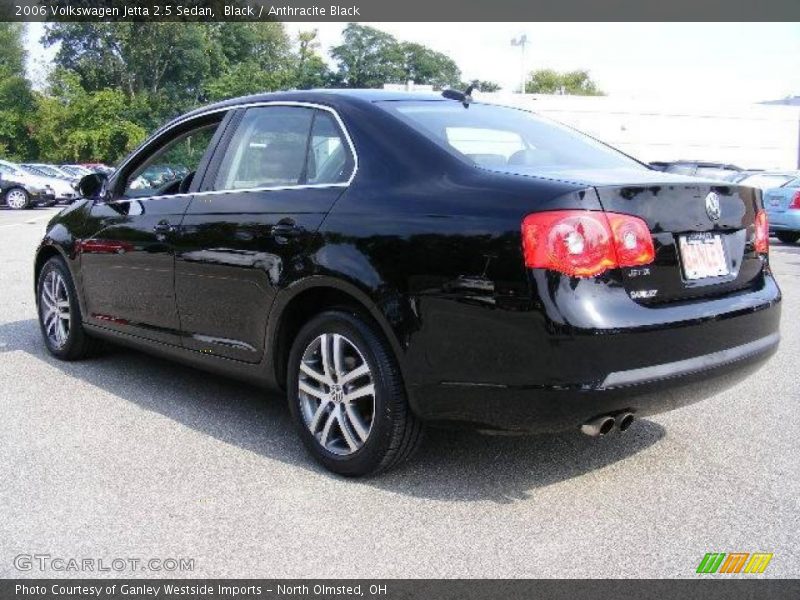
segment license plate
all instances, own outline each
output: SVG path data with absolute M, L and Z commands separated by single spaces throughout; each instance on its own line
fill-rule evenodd
M 729 271 L 721 236 L 717 234 L 702 233 L 700 234 L 692 234 L 679 236 L 679 244 L 684 273 L 687 280 L 694 280 L 728 275 Z

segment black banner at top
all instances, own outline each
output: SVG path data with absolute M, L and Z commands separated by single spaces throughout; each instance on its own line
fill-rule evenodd
M 585 0 L 389 0 L 0 0 L 0 20 L 13 21 L 310 21 L 448 22 L 557 21 L 729 21 L 800 21 L 800 0 L 725 0 Z

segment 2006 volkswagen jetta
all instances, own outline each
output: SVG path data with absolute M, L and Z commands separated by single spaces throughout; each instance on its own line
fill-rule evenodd
M 778 346 L 780 292 L 768 263 L 768 227 L 758 190 L 657 172 L 596 141 L 522 110 L 472 102 L 470 96 L 405 94 L 373 91 L 313 91 L 268 94 L 229 101 L 192 112 L 162 127 L 124 162 L 109 181 L 88 177 L 81 184 L 89 198 L 66 209 L 51 221 L 35 259 L 36 296 L 43 338 L 50 352 L 65 361 L 86 357 L 99 339 L 111 340 L 284 391 L 303 442 L 325 467 L 348 476 L 372 473 L 394 466 L 418 445 L 423 423 L 459 421 L 485 430 L 554 431 L 575 427 L 595 435 L 628 428 L 634 417 L 667 410 L 719 391 L 756 369 Z

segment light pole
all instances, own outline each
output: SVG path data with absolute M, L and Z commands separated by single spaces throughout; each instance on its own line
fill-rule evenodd
M 520 37 L 512 38 L 511 43 L 511 47 L 520 47 L 521 51 L 521 66 L 520 89 L 520 94 L 525 94 L 525 49 L 529 41 L 526 34 L 520 34 Z

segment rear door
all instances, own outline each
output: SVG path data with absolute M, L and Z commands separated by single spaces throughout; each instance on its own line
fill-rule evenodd
M 306 253 L 322 220 L 348 184 L 356 168 L 353 151 L 337 115 L 323 107 L 272 104 L 247 108 L 237 115 L 238 123 L 215 155 L 201 189 L 189 206 L 176 241 L 176 298 L 181 319 L 183 346 L 209 354 L 251 362 L 259 362 L 263 355 L 267 319 L 276 291 L 308 268 Z
M 761 275 L 763 260 L 754 249 L 755 216 L 761 205 L 760 191 L 749 187 L 701 182 L 683 183 L 666 180 L 642 185 L 601 185 L 596 188 L 604 210 L 638 216 L 646 222 L 653 237 L 656 254 L 653 264 L 641 268 L 623 269 L 623 282 L 631 297 L 643 303 L 651 304 L 707 296 L 721 295 L 756 284 Z

